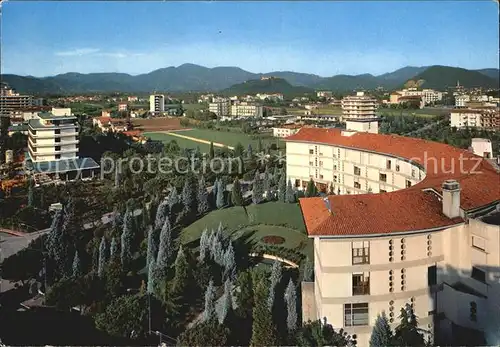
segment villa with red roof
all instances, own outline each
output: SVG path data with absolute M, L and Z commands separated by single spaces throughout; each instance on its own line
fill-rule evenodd
M 308 235 L 314 240 L 314 281 L 302 283 L 303 320 L 326 319 L 335 327 L 356 335 L 359 346 L 367 346 L 377 315 L 385 312 L 393 329 L 399 322 L 400 309 L 407 304 L 411 305 L 419 319 L 420 328 L 428 332 L 435 342 L 453 341 L 465 330 L 487 336 L 492 319 L 500 318 L 500 174 L 487 160 L 468 151 L 443 144 L 414 138 L 348 130 L 320 128 L 303 128 L 286 139 L 287 177 L 298 190 L 304 190 L 311 178 L 324 197 L 301 198 L 299 202 Z

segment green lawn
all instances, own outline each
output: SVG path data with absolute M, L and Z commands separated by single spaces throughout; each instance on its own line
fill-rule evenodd
M 216 142 L 233 147 L 239 142 L 243 145 L 245 150 L 250 143 L 254 151 L 257 151 L 258 145 L 258 139 L 246 134 L 236 132 L 212 130 L 208 129 L 194 129 L 177 132 L 180 134 L 204 140 Z M 148 132 L 144 134 L 152 139 L 170 143 L 171 140 L 176 140 L 180 147 L 187 148 L 196 148 L 198 145 L 203 153 L 209 151 L 209 146 L 198 142 L 192 141 L 163 133 Z M 255 135 L 260 137 L 264 147 L 267 143 L 277 143 L 279 140 L 279 145 L 284 148 L 285 143 L 283 141 L 268 135 Z
M 443 109 L 426 108 L 414 110 L 391 109 L 387 108 L 380 108 L 377 112 L 378 115 L 389 114 L 387 115 L 398 116 L 402 114 L 405 115 L 411 115 L 413 114 L 418 117 L 427 118 L 434 118 L 440 115 L 444 114 L 449 113 L 449 110 Z
M 246 206 L 248 217 L 242 207 L 232 207 L 225 209 L 212 211 L 208 214 L 187 227 L 181 233 L 181 242 L 184 244 L 189 243 L 198 239 L 205 228 L 212 229 L 216 229 L 221 221 L 227 233 L 231 235 L 235 239 L 247 232 L 253 232 L 251 240 L 259 243 L 263 236 L 271 235 L 284 237 L 285 241 L 281 246 L 301 251 L 305 255 L 312 259 L 313 255 L 312 240 L 308 239 L 306 234 L 301 212 L 298 204 L 289 204 L 278 202 L 269 202 L 263 204 Z
M 194 111 L 198 110 L 207 109 L 208 107 L 208 105 L 207 104 L 199 103 L 196 103 L 192 104 L 182 104 L 183 109 L 188 110 L 194 110 Z

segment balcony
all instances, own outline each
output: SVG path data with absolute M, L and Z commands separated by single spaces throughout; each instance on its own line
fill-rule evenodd
M 358 295 L 369 295 L 370 293 L 370 289 L 369 282 L 365 283 L 357 285 L 353 285 L 352 290 L 352 294 L 353 296 Z

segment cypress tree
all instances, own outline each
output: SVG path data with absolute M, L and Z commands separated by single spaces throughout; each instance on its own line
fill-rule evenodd
M 382 314 L 378 314 L 373 328 L 369 343 L 370 347 L 390 346 L 393 338 L 393 334 L 391 329 L 386 315 L 383 310 Z
M 236 206 L 242 206 L 243 204 L 243 200 L 240 182 L 238 178 L 235 178 L 232 189 L 231 196 L 231 200 L 233 205 Z
M 170 208 L 169 207 L 169 199 L 165 198 L 160 204 L 157 209 L 154 228 L 156 229 L 160 229 L 163 225 L 169 213 Z
M 236 265 L 234 249 L 231 241 L 229 241 L 228 246 L 224 254 L 224 276 L 229 279 L 234 280 L 236 277 Z
M 247 159 L 249 159 L 249 160 L 253 158 L 253 150 L 251 144 L 248 144 L 247 150 L 246 155 L 247 153 Z
M 149 295 L 154 294 L 156 285 L 156 262 L 153 260 L 151 260 L 148 267 L 148 273 L 147 292 Z
M 235 145 L 234 150 L 234 157 L 241 157 L 243 155 L 244 149 L 243 145 L 239 142 Z
M 313 180 L 311 179 L 310 179 L 307 185 L 307 188 L 305 194 L 306 197 L 313 197 L 317 195 L 317 189 L 315 184 Z
M 252 191 L 252 200 L 254 204 L 258 204 L 262 202 L 263 200 L 263 184 L 261 179 L 260 178 L 260 172 L 257 170 L 255 174 Z
M 199 253 L 199 262 L 203 262 L 210 251 L 210 242 L 209 237 L 210 239 L 209 233 L 207 228 L 205 228 L 202 233 L 200 238 Z
M 312 263 L 308 257 L 307 256 L 304 266 L 303 280 L 306 282 L 313 282 L 314 280 L 314 264 Z
M 212 159 L 215 157 L 214 145 L 213 142 L 210 142 L 209 153 L 209 158 Z
M 211 279 L 205 293 L 205 308 L 202 317 L 202 322 L 206 322 L 214 318 L 216 318 L 216 312 L 215 305 L 216 293 L 213 281 Z
M 297 312 L 297 297 L 295 285 L 294 286 L 293 282 L 291 278 L 285 291 L 285 296 L 284 296 L 287 307 L 287 326 L 289 333 L 294 332 L 297 328 L 298 317 Z
M 184 184 L 182 192 L 182 202 L 186 211 L 191 214 L 197 214 L 197 202 L 196 197 L 197 191 L 196 182 L 191 175 L 187 175 Z
M 284 172 L 281 172 L 280 178 L 278 184 L 278 201 L 282 202 L 286 202 L 286 187 L 287 189 L 286 180 L 286 176 Z
M 254 306 L 252 314 L 253 319 L 252 328 L 252 335 L 250 343 L 251 346 L 274 346 L 278 345 L 277 330 L 273 322 L 272 315 L 266 304 L 266 298 L 268 294 L 265 281 L 258 281 L 254 289 Z
M 418 326 L 418 321 L 416 316 L 411 306 L 407 303 L 404 308 L 401 308 L 400 319 L 400 324 L 395 328 L 394 337 L 396 345 L 405 346 L 425 346 L 425 340 L 423 334 L 420 333 Z
M 170 210 L 178 203 L 179 203 L 179 198 L 176 187 L 172 187 L 171 191 L 168 197 L 168 203 Z
M 275 260 L 272 267 L 271 272 L 270 279 L 269 294 L 267 300 L 267 301 L 268 308 L 271 312 L 274 304 L 275 294 L 275 292 L 276 288 L 282 278 L 282 269 L 281 264 L 279 261 Z
M 223 184 L 222 180 L 218 180 L 217 185 L 216 205 L 216 206 L 219 210 L 220 209 L 224 207 L 226 203 L 224 197 L 225 187 Z
M 124 269 L 129 265 L 132 258 L 132 243 L 134 238 L 133 231 L 133 223 L 134 223 L 132 210 L 129 208 L 126 212 L 124 218 L 123 225 L 123 229 L 121 237 L 121 259 L 122 265 Z
M 97 272 L 99 277 L 102 277 L 104 274 L 105 267 L 106 261 L 106 242 L 104 237 L 102 237 L 99 248 L 99 255 L 98 266 L 98 270 Z
M 146 265 L 150 264 L 151 262 L 152 261 L 156 259 L 158 248 L 157 242 L 156 242 L 153 228 L 150 226 L 148 229 L 147 250 L 147 254 Z
M 271 188 L 271 184 L 269 172 L 269 167 L 266 167 L 266 169 L 264 173 L 264 176 L 262 181 L 263 185 L 263 191 L 265 196 L 268 201 L 272 200 Z
M 292 186 L 291 180 L 288 180 L 287 188 L 286 193 L 286 201 L 289 203 L 295 203 L 295 193 Z
M 118 243 L 118 242 L 115 237 L 113 237 L 111 242 L 110 251 L 110 260 L 113 261 L 117 260 L 118 256 L 119 256 Z
M 209 211 L 208 194 L 204 177 L 202 175 L 201 177 L 198 184 L 197 202 L 198 208 L 198 214 L 203 214 Z
M 28 181 L 28 206 L 33 207 L 34 205 L 34 182 L 32 178 L 30 176 L 30 178 Z
M 224 324 L 227 318 L 228 314 L 232 309 L 233 308 L 232 299 L 232 285 L 231 281 L 228 277 L 224 284 L 224 292 L 221 304 L 220 304 L 218 312 L 218 318 L 219 324 Z
M 260 136 L 258 140 L 257 152 L 260 154 L 263 152 L 262 143 Z
M 80 258 L 78 252 L 78 250 L 76 250 L 75 253 L 72 266 L 73 276 L 74 279 L 81 277 L 83 274 L 82 266 Z
M 160 236 L 160 243 L 157 258 L 157 267 L 159 271 L 167 271 L 168 263 L 173 251 L 171 228 L 170 223 L 167 218 L 161 231 Z
M 173 283 L 173 289 L 174 293 L 181 295 L 181 294 L 185 293 L 185 289 L 187 288 L 189 280 L 189 265 L 184 251 L 182 245 L 179 248 L 175 262 L 175 273 Z

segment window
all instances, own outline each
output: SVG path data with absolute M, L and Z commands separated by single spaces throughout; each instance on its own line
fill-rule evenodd
M 361 184 L 358 182 L 354 182 L 354 188 L 359 189 L 361 188 Z
M 355 304 L 344 304 L 344 326 L 359 326 L 368 325 L 369 321 L 368 312 L 368 303 L 359 303 Z
M 352 242 L 352 263 L 353 265 L 364 264 L 369 264 L 369 241 L 362 241 L 360 242 Z
M 360 168 L 355 166 L 354 167 L 354 175 L 360 176 L 361 172 Z
M 389 171 L 391 168 L 391 160 L 387 160 L 386 165 L 386 167 Z
M 475 267 L 472 267 L 471 277 L 476 280 L 483 283 L 486 283 L 486 275 L 484 271 L 479 269 Z
M 400 171 L 400 166 L 398 164 L 395 166 L 396 172 L 398 172 Z
M 352 295 L 369 295 L 370 293 L 369 277 L 369 273 L 355 273 L 352 277 Z
M 321 173 L 319 176 L 320 179 L 323 179 L 323 175 Z
M 61 147 L 59 146 L 55 146 L 55 151 L 60 151 L 61 149 Z
M 310 149 L 309 152 L 309 154 L 314 154 L 314 150 L 312 149 Z
M 387 175 L 385 174 L 380 173 L 379 176 L 379 181 L 386 182 L 387 182 Z
M 61 138 L 57 137 L 59 138 L 55 138 L 55 143 L 59 143 L 61 140 Z
M 476 322 L 477 322 L 477 304 L 474 302 L 470 302 L 470 320 Z
M 415 169 L 412 169 L 411 176 L 414 177 L 415 177 L 416 171 L 415 173 Z
M 319 166 L 322 167 L 323 165 L 323 161 L 319 161 Z
M 55 159 L 60 159 L 61 157 L 61 155 L 60 154 L 56 154 L 55 157 Z
M 485 239 L 481 238 L 477 236 L 472 236 L 472 247 L 473 247 L 482 251 L 484 251 L 486 250 L 485 243 L 486 245 Z
M 314 164 L 313 160 L 312 162 L 311 160 L 309 163 L 310 166 L 313 166 Z
M 337 171 L 335 170 L 337 170 L 337 165 L 333 165 L 333 170 Z
M 407 180 L 406 181 L 406 188 L 408 188 L 412 186 L 412 185 L 411 181 Z
M 380 189 L 379 192 L 382 193 L 386 193 L 387 191 L 383 189 Z
M 428 286 L 436 285 L 437 283 L 437 268 L 435 265 L 433 266 L 428 267 Z
M 297 179 L 295 181 L 295 187 L 299 187 L 300 185 L 300 181 L 301 180 Z
M 55 131 L 54 129 L 54 134 L 57 134 L 55 135 L 60 134 L 60 129 L 56 129 Z
M 333 177 L 333 181 L 336 182 L 337 182 L 337 177 L 335 174 Z

